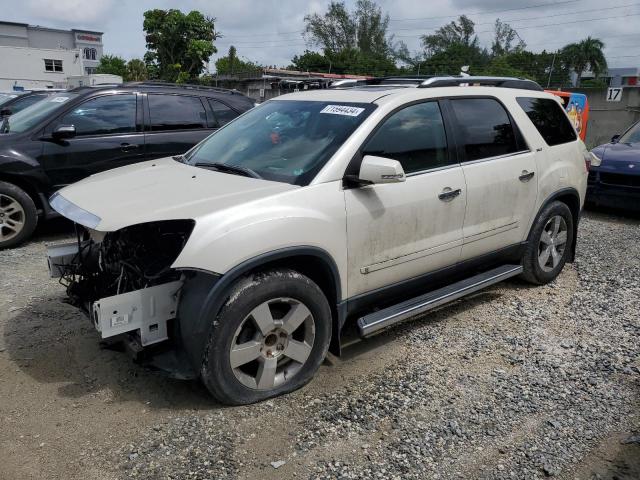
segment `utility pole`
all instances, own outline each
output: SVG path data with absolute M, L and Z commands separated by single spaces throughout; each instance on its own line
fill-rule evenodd
M 549 71 L 549 75 L 547 84 L 547 88 L 549 88 L 551 80 L 551 76 L 553 71 L 556 57 L 557 53 L 554 53 L 551 66 Z

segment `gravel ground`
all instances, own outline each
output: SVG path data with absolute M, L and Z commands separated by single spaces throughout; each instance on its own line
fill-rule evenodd
M 290 395 L 256 405 L 230 408 L 215 405 L 197 382 L 172 381 L 134 365 L 123 353 L 99 349 L 96 333 L 82 316 L 63 302 L 63 289 L 46 275 L 43 257 L 46 245 L 66 238 L 65 225 L 53 227 L 24 248 L 0 252 L 0 453 L 0 478 L 108 479 L 259 478 L 309 479 L 350 478 L 484 478 L 639 479 L 640 471 L 640 219 L 590 212 L 581 221 L 577 261 L 546 287 L 532 287 L 517 281 L 502 284 L 364 342 L 351 344 L 341 359 L 330 358 L 310 385 Z

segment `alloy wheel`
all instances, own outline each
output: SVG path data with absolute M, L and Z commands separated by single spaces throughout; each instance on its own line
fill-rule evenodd
M 308 307 L 301 302 L 291 298 L 275 298 L 259 304 L 245 317 L 236 331 L 229 352 L 230 364 L 236 379 L 248 388 L 260 390 L 269 390 L 280 386 L 289 381 L 302 367 L 311 354 L 315 338 L 315 320 Z
M 565 219 L 560 215 L 555 215 L 548 220 L 543 229 L 540 238 L 538 250 L 538 262 L 541 269 L 546 272 L 554 270 L 560 263 L 563 257 L 566 248 L 568 231 Z
M 22 206 L 17 200 L 10 196 L 5 194 L 0 194 L 0 242 L 4 242 L 10 240 L 19 234 L 24 227 L 26 217 L 25 216 L 25 212 Z

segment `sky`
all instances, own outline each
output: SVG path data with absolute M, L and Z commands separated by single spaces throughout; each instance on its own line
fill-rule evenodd
M 73 28 L 103 31 L 104 52 L 130 58 L 141 58 L 146 51 L 142 24 L 144 11 L 154 8 L 166 9 L 177 8 L 183 11 L 198 10 L 216 19 L 215 28 L 222 36 L 215 43 L 219 52 L 212 57 L 211 69 L 216 58 L 226 55 L 230 45 L 235 45 L 240 56 L 264 65 L 288 66 L 293 56 L 313 47 L 307 44 L 302 35 L 305 14 L 326 12 L 327 0 L 92 0 L 24 0 L 14 3 L 0 14 L 1 20 L 68 29 Z M 589 36 L 600 38 L 605 42 L 608 62 L 611 67 L 640 67 L 640 1 L 626 0 L 578 0 L 572 1 L 526 0 L 378 0 L 378 4 L 390 17 L 390 31 L 397 41 L 404 41 L 413 53 L 420 50 L 420 35 L 430 33 L 464 13 L 475 22 L 480 43 L 489 47 L 493 36 L 493 24 L 497 18 L 512 25 L 531 51 L 551 51 Z M 346 0 L 347 7 L 352 7 L 356 0 Z

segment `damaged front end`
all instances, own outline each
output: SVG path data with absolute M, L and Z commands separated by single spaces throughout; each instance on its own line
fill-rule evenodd
M 70 303 L 86 312 L 103 339 L 120 340 L 140 351 L 145 347 L 162 342 L 170 338 L 168 323 L 176 318 L 179 296 L 184 281 L 182 273 L 170 267 L 184 247 L 194 227 L 194 220 L 169 220 L 133 225 L 114 232 L 105 233 L 77 226 L 77 242 L 49 247 L 48 258 L 50 274 L 66 286 Z

